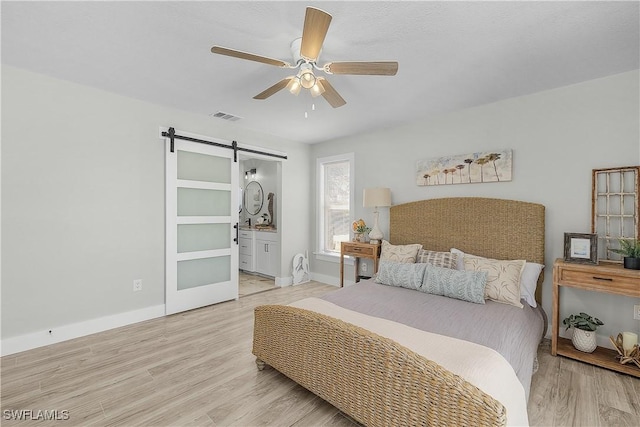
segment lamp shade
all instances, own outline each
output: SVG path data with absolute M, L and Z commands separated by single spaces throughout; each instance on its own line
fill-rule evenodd
M 367 188 L 363 190 L 363 207 L 386 207 L 391 206 L 391 193 L 389 188 Z

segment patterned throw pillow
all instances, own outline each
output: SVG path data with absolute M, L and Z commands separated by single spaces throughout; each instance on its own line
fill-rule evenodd
M 384 239 L 382 242 L 380 261 L 384 260 L 402 263 L 415 263 L 418 251 L 423 246 L 419 244 L 399 245 L 393 245 Z
M 454 253 L 448 252 L 442 252 L 432 251 L 421 249 L 418 252 L 416 262 L 419 263 L 425 263 L 433 265 L 439 267 L 450 269 L 456 269 L 458 255 Z
M 544 265 L 526 261 L 520 279 L 520 285 L 521 299 L 523 299 L 533 308 L 537 308 L 537 304 L 535 297 L 538 279 L 545 266 Z M 457 264 L 456 268 L 459 270 L 465 270 L 464 263 L 464 257 L 478 257 L 478 256 L 465 253 L 453 247 L 450 252 L 457 255 Z
M 464 256 L 464 260 L 465 270 L 478 271 L 483 271 L 487 273 L 487 282 L 485 290 L 485 297 L 490 300 L 511 305 L 521 308 L 524 306 L 520 303 L 520 277 L 526 261 L 522 260 L 505 261 L 476 257 Z
M 460 271 L 449 268 L 444 268 L 426 264 L 423 281 L 419 290 L 427 293 L 444 296 L 474 303 L 485 304 L 485 290 L 487 279 L 487 273 L 483 271 Z
M 386 285 L 402 287 L 410 289 L 418 289 L 422 283 L 425 270 L 428 264 L 403 263 L 381 260 L 375 282 Z

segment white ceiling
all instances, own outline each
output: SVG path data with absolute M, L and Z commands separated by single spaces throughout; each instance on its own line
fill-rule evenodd
M 221 110 L 244 118 L 235 124 L 296 141 L 312 143 L 396 125 L 436 114 L 461 109 L 640 68 L 639 2 L 627 2 L 425 2 L 297 2 L 180 2 L 5 2 L 1 3 L 2 27 L 2 63 L 151 102 L 207 115 Z M 320 7 L 334 16 L 318 63 L 348 60 L 398 60 L 400 69 L 395 77 L 331 75 L 327 78 L 348 104 L 334 110 L 323 100 L 302 92 L 297 98 L 284 90 L 261 102 L 252 97 L 293 72 L 285 69 L 210 53 L 210 48 L 215 44 L 291 62 L 290 42 L 301 35 L 306 6 Z

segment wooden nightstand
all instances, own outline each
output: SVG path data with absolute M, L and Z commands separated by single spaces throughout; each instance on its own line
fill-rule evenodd
M 344 256 L 351 256 L 355 258 L 354 268 L 355 266 L 355 282 L 359 282 L 359 258 L 366 258 L 373 259 L 374 267 L 373 265 L 374 274 L 377 272 L 378 264 L 381 248 L 381 244 L 375 244 L 356 242 L 341 242 L 340 267 L 340 286 L 344 287 Z
M 557 259 L 554 264 L 553 274 L 552 337 L 551 354 L 564 356 L 605 368 L 635 376 L 640 378 L 640 369 L 632 364 L 621 365 L 615 358 L 617 351 L 601 347 L 597 347 L 593 353 L 585 353 L 574 348 L 571 340 L 559 337 L 560 318 L 559 320 L 560 287 L 565 286 L 591 291 L 608 293 L 640 298 L 640 270 L 625 269 L 619 264 L 602 262 L 598 265 L 578 264 L 565 262 L 561 259 Z

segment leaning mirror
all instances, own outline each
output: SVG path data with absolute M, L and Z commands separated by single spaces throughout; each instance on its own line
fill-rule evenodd
M 263 204 L 263 190 L 260 184 L 256 181 L 250 181 L 246 186 L 244 192 L 244 207 L 246 212 L 251 215 L 257 215 L 261 211 Z

